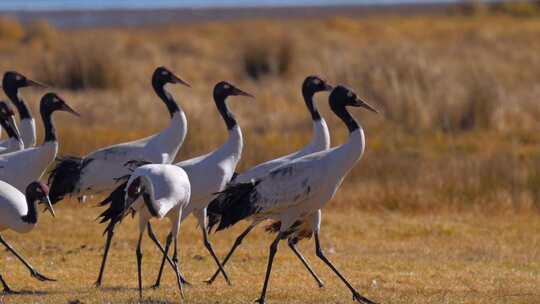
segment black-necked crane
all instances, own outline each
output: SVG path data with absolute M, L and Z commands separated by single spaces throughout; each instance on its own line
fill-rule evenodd
M 118 220 L 131 210 L 139 213 L 139 234 L 136 251 L 137 262 L 139 295 L 142 297 L 142 254 L 141 247 L 143 234 L 151 218 L 161 219 L 167 217 L 171 223 L 171 229 L 167 239 L 167 243 L 165 251 L 168 251 L 170 243 L 174 240 L 174 251 L 172 259 L 169 261 L 176 274 L 177 281 L 180 293 L 183 299 L 182 279 L 179 271 L 178 260 L 178 236 L 182 215 L 190 200 L 191 191 L 189 178 L 185 171 L 178 166 L 165 164 L 148 164 L 137 168 L 131 175 L 127 183 L 123 189 L 125 205 L 122 212 L 119 216 Z M 143 200 L 138 200 L 141 196 Z
M 185 208 L 182 214 L 182 220 L 192 213 L 196 216 L 202 231 L 204 244 L 219 268 L 222 268 L 208 238 L 206 215 L 206 206 L 214 197 L 216 192 L 223 190 L 233 175 L 237 164 L 240 160 L 243 147 L 242 131 L 234 116 L 229 110 L 226 100 L 229 96 L 252 96 L 227 82 L 223 81 L 215 85 L 213 92 L 214 101 L 217 108 L 224 121 L 229 134 L 228 140 L 219 148 L 207 154 L 174 164 L 184 169 L 188 174 L 191 186 L 191 198 L 189 203 Z M 102 222 L 110 221 L 106 229 L 108 232 L 114 229 L 122 206 L 125 204 L 122 196 L 117 194 L 124 185 L 120 185 L 115 191 L 100 204 L 110 206 L 102 214 Z M 163 267 L 167 257 L 167 253 L 154 235 L 152 228 L 148 226 L 149 235 L 163 253 L 163 258 L 158 277 L 153 287 L 158 287 L 160 283 Z M 108 233 L 104 251 L 103 261 L 106 261 L 113 233 Z M 227 274 L 222 270 L 224 276 L 228 282 Z M 164 247 L 167 248 L 169 244 Z
M 15 115 L 13 111 L 9 105 L 5 101 L 0 101 L 0 124 L 5 131 L 8 137 L 7 139 L 0 141 L 0 154 L 23 150 L 24 149 L 24 145 L 20 137 L 20 134 L 15 121 Z
M 267 269 L 261 294 L 256 302 L 265 303 L 266 295 L 273 262 L 280 241 L 284 239 L 293 238 L 297 241 L 314 235 L 315 240 L 316 254 L 343 282 L 352 293 L 354 301 L 371 304 L 374 302 L 361 295 L 336 268 L 327 258 L 322 249 L 319 236 L 320 227 L 313 227 L 311 220 L 328 201 L 334 196 L 346 175 L 363 154 L 365 147 L 365 138 L 363 129 L 349 113 L 347 107 L 363 107 L 371 111 L 376 112 L 370 105 L 361 99 L 352 90 L 339 84 L 331 93 L 329 99 L 331 110 L 342 120 L 349 130 L 349 136 L 346 143 L 331 149 L 307 155 L 271 170 L 269 174 L 248 183 L 237 184 L 227 188 L 219 196 L 221 215 L 217 230 L 221 230 L 231 226 L 243 219 L 251 219 L 255 221 L 270 219 L 276 221 L 275 227 L 277 236 L 270 246 Z
M 66 104 L 64 100 L 55 93 L 47 93 L 42 98 L 40 102 L 40 111 L 44 127 L 44 141 L 41 145 L 13 152 L 0 155 L 0 180 L 4 181 L 8 183 L 21 191 L 31 182 L 35 180 L 39 180 L 43 173 L 54 160 L 57 154 L 58 148 L 58 143 L 53 121 L 52 114 L 57 111 L 64 111 L 79 116 L 79 114 Z
M 29 148 L 35 146 L 36 142 L 36 128 L 35 121 L 23 99 L 20 95 L 19 90 L 25 87 L 36 87 L 45 88 L 46 86 L 36 81 L 32 80 L 17 72 L 13 71 L 8 71 L 4 73 L 2 81 L 2 87 L 6 95 L 14 105 L 19 113 L 20 123 L 19 127 L 22 140 L 25 148 Z
M 49 210 L 53 217 L 55 216 L 54 210 L 48 197 L 48 188 L 45 184 L 35 181 L 27 185 L 25 195 L 16 188 L 5 182 L 0 181 L 0 232 L 11 230 L 20 233 L 28 233 L 34 228 L 38 220 L 37 202 L 42 202 L 46 204 L 46 208 Z M 31 276 L 41 281 L 56 281 L 47 277 L 36 270 L 0 235 L 0 242 L 5 246 L 7 250 L 20 260 L 30 272 Z M 0 280 L 4 289 L 4 293 L 16 293 L 7 284 L 0 274 Z
M 312 153 L 329 149 L 330 145 L 330 139 L 329 132 L 326 121 L 321 117 L 314 100 L 314 95 L 318 92 L 329 91 L 333 88 L 325 80 L 315 75 L 312 75 L 305 78 L 301 89 L 305 104 L 312 120 L 313 128 L 313 132 L 311 140 L 307 145 L 300 150 L 285 156 L 262 163 L 249 169 L 244 172 L 237 175 L 230 184 L 245 183 L 264 176 L 272 169 L 287 163 L 293 160 Z M 260 222 L 255 221 L 242 233 L 237 238 L 222 263 L 223 268 L 243 240 Z M 293 239 L 289 239 L 289 246 L 314 278 L 320 287 L 324 286 L 322 281 L 311 268 L 309 264 L 298 249 Z M 219 219 L 219 201 L 215 200 L 208 205 L 208 213 L 210 225 L 214 225 Z M 210 284 L 216 279 L 220 271 L 218 268 L 211 278 L 205 281 Z M 313 221 L 314 225 L 318 225 L 318 221 L 315 217 Z
M 85 196 L 113 190 L 117 186 L 116 177 L 131 173 L 123 164 L 132 160 L 143 160 L 154 163 L 171 163 L 175 158 L 177 153 L 185 138 L 187 131 L 187 121 L 183 110 L 178 105 L 173 97 L 165 88 L 165 84 L 181 84 L 189 87 L 189 84 L 181 79 L 168 69 L 164 67 L 157 67 L 153 73 L 151 83 L 155 92 L 167 107 L 171 120 L 168 127 L 154 135 L 138 140 L 105 147 L 90 153 L 83 157 L 70 156 L 61 158 L 52 170 L 48 181 L 50 188 L 50 197 L 53 204 L 61 200 L 66 196 L 74 196 L 84 200 Z M 99 279 L 96 285 L 100 285 Z
M 113 190 L 117 187 L 118 177 L 128 175 L 132 172 L 124 166 L 128 162 L 136 160 L 154 163 L 162 163 L 169 164 L 174 160 L 187 134 L 187 121 L 184 111 L 178 105 L 171 94 L 164 89 L 167 84 L 181 84 L 189 87 L 188 83 L 181 79 L 168 69 L 164 67 L 157 67 L 153 74 L 151 82 L 154 90 L 157 95 L 167 107 L 171 120 L 168 127 L 154 135 L 138 140 L 106 147 L 93 152 L 82 158 L 74 157 L 63 157 L 49 175 L 50 197 L 53 204 L 61 200 L 67 195 L 73 195 L 80 198 L 85 196 Z M 105 253 L 95 285 L 101 286 L 103 274 L 106 263 L 106 255 Z M 109 228 L 107 232 L 107 239 L 109 244 L 113 236 L 114 228 Z
M 216 84 L 213 91 L 213 98 L 216 106 L 224 122 L 228 132 L 228 139 L 222 146 L 210 153 L 174 164 L 184 169 L 188 174 L 191 186 L 191 199 L 184 211 L 182 217 L 183 221 L 190 213 L 194 214 L 202 231 L 203 241 L 206 248 L 209 252 L 229 285 L 230 283 L 228 277 L 215 254 L 208 237 L 206 209 L 210 201 L 215 197 L 215 193 L 223 190 L 231 179 L 240 160 L 243 147 L 243 138 L 241 129 L 234 116 L 229 110 L 226 101 L 229 96 L 243 96 L 254 97 L 227 82 L 223 81 Z M 165 251 L 159 273 L 154 287 L 158 287 L 160 283 L 163 268 L 167 253 Z

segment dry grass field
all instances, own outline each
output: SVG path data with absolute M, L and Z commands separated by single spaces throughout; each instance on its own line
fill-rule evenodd
M 240 170 L 294 150 L 309 140 L 311 126 L 300 95 L 300 85 L 306 74 L 320 74 L 333 83 L 347 83 L 381 111 L 381 116 L 358 110 L 354 113 L 366 130 L 367 144 L 365 156 L 350 173 L 334 200 L 326 207 L 322 230 L 323 244 L 338 267 L 366 295 L 382 303 L 540 303 L 540 55 L 540 18 L 528 7 L 513 15 L 500 13 L 416 17 L 376 16 L 358 19 L 339 17 L 287 21 L 257 20 L 222 23 L 187 24 L 129 29 L 109 28 L 58 31 L 44 22 L 23 26 L 8 18 L 0 19 L 0 70 L 15 69 L 34 79 L 50 84 L 69 104 L 84 116 L 78 121 L 59 113 L 56 118 L 62 154 L 82 155 L 98 147 L 149 135 L 168 124 L 165 108 L 151 90 L 149 78 L 155 66 L 165 65 L 192 84 L 193 88 L 169 87 L 188 116 L 189 132 L 178 160 L 205 153 L 218 146 L 227 136 L 211 98 L 211 89 L 218 80 L 226 79 L 258 97 L 254 103 L 237 98 L 229 102 L 242 127 L 246 144 Z M 122 225 L 113 246 L 103 289 L 93 289 L 104 239 L 100 236 L 103 229 L 94 219 L 100 211 L 92 201 L 84 206 L 70 200 L 60 204 L 56 220 L 43 215 L 37 229 L 27 235 L 4 234 L 41 271 L 59 280 L 49 284 L 33 281 L 23 267 L 3 251 L 0 270 L 14 289 L 26 291 L 22 295 L 2 297 L 2 303 L 137 303 L 135 250 L 136 226 L 131 220 Z M 245 303 L 258 297 L 262 283 L 270 237 L 260 229 L 247 240 L 229 268 L 234 286 L 229 287 L 220 279 L 210 287 L 201 282 L 215 269 L 203 246 L 193 219 L 181 226 L 181 262 L 185 275 L 196 284 L 186 290 L 187 303 Z M 268 296 L 269 303 L 351 303 L 349 291 L 315 258 L 312 241 L 301 246 L 327 284 L 320 291 L 284 243 L 278 253 Z M 161 290 L 145 289 L 144 303 L 165 303 L 178 301 L 172 273 L 168 270 Z M 346 131 L 328 109 L 326 93 L 316 97 L 324 117 L 328 119 L 334 145 L 345 141 Z M 159 258 L 149 240 L 145 238 L 144 281 L 148 287 L 154 279 Z M 242 226 L 211 237 L 219 255 L 223 256 Z M 36 115 L 41 91 L 27 90 L 22 93 Z M 164 236 L 165 226 L 160 225 L 160 235 Z
M 323 217 L 322 242 L 333 261 L 364 295 L 383 303 L 540 303 L 540 241 L 538 216 L 530 214 L 503 214 L 486 217 L 478 214 L 407 215 L 402 213 L 375 213 L 330 211 Z M 97 275 L 104 240 L 101 236 L 102 229 L 94 220 L 98 212 L 97 208 L 75 206 L 59 208 L 57 220 L 44 215 L 38 228 L 25 238 L 6 232 L 5 237 L 21 250 L 40 271 L 55 278 L 58 282 L 42 283 L 30 278 L 27 270 L 6 253 L 2 254 L 2 273 L 14 289 L 25 291 L 22 295 L 1 297 L 4 303 L 138 303 L 136 260 L 135 255 L 137 220 L 126 221 L 118 231 L 111 253 L 103 288 L 97 289 L 92 285 Z M 260 228 L 247 238 L 228 267 L 233 285 L 229 287 L 220 276 L 211 287 L 202 282 L 214 272 L 215 265 L 202 245 L 200 233 L 193 219 L 183 223 L 181 235 L 180 260 L 184 274 L 194 285 L 186 288 L 186 303 L 250 303 L 258 297 L 264 275 L 269 244 L 273 238 Z M 269 287 L 268 303 L 352 303 L 350 293 L 315 255 L 313 241 L 302 243 L 301 248 L 327 286 L 320 289 L 285 244 L 280 245 Z M 156 277 L 161 255 L 147 237 L 143 244 L 143 269 L 144 303 L 173 303 L 179 300 L 173 272 L 167 267 L 161 288 L 157 291 L 150 288 Z M 219 256 L 224 256 L 235 237 L 244 227 L 236 227 L 230 231 L 216 234 L 213 241 Z M 169 225 L 159 225 L 159 235 L 165 236 Z

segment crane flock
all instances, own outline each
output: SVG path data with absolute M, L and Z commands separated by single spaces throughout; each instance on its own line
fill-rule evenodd
M 139 295 L 142 299 L 142 255 L 141 244 L 145 231 L 163 255 L 157 279 L 153 287 L 159 287 L 165 265 L 169 264 L 175 273 L 180 295 L 184 299 L 183 284 L 189 284 L 180 270 L 178 233 L 183 220 L 191 214 L 195 216 L 201 229 L 203 244 L 216 264 L 217 270 L 206 282 L 211 285 L 221 273 L 227 283 L 232 284 L 224 267 L 247 235 L 261 222 L 271 221 L 266 230 L 277 235 L 269 248 L 267 269 L 258 303 L 265 303 L 273 262 L 280 242 L 286 239 L 290 248 L 321 288 L 325 285 L 296 246 L 299 241 L 314 237 L 316 255 L 333 271 L 352 293 L 353 300 L 360 303 L 375 303 L 359 293 L 324 254 L 320 240 L 322 208 L 332 199 L 347 174 L 364 153 L 366 137 L 361 126 L 348 111 L 348 107 L 361 107 L 377 114 L 375 109 L 344 84 L 333 86 L 319 76 L 307 76 L 303 82 L 301 92 L 313 125 L 312 139 L 305 147 L 293 153 L 260 164 L 240 173 L 236 172 L 244 146 L 242 131 L 227 103 L 231 96 L 242 96 L 248 100 L 255 97 L 226 81 L 217 82 L 213 90 L 213 99 L 228 133 L 228 138 L 221 146 L 206 154 L 177 163 L 173 163 L 185 140 L 188 123 L 186 115 L 171 93 L 164 88 L 168 84 L 190 85 L 165 67 L 157 67 L 152 75 L 151 84 L 157 97 L 165 104 L 170 116 L 169 126 L 154 135 L 142 139 L 101 148 L 84 156 L 57 156 L 58 144 L 52 114 L 57 111 L 63 111 L 79 116 L 60 96 L 51 92 L 44 94 L 40 102 L 40 111 L 44 132 L 44 142 L 36 147 L 36 123 L 18 91 L 31 86 L 42 88 L 46 86 L 15 71 L 5 72 L 2 81 L 2 89 L 19 114 L 19 126 L 14 119 L 15 113 L 7 102 L 0 100 L 0 123 L 7 138 L 0 142 L 0 231 L 12 230 L 23 234 L 32 230 L 38 219 L 37 204 L 41 201 L 54 217 L 53 205 L 69 197 L 74 197 L 83 202 L 93 195 L 104 194 L 108 196 L 98 204 L 107 208 L 100 214 L 101 222 L 105 224 L 106 241 L 96 286 L 102 285 L 107 259 L 115 229 L 127 214 L 139 214 L 139 233 L 136 251 Z M 329 130 L 314 101 L 314 94 L 329 91 L 330 110 L 345 124 L 349 132 L 348 141 L 331 149 Z M 208 233 L 224 230 L 243 220 L 251 221 L 249 225 L 237 238 L 229 252 L 222 261 L 215 255 Z M 163 247 L 153 230 L 149 220 L 169 218 L 171 228 Z M 0 242 L 28 268 L 32 276 L 42 281 L 54 280 L 39 273 L 0 236 Z M 16 293 L 8 285 L 0 273 L 0 280 L 6 293 Z M 53 162 L 46 185 L 39 181 Z M 172 244 L 174 253 L 168 255 Z

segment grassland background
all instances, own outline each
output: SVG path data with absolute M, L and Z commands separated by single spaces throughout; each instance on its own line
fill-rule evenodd
M 450 14 L 446 16 L 375 16 L 359 19 L 340 17 L 280 21 L 270 20 L 175 25 L 129 29 L 114 28 L 57 30 L 43 22 L 22 26 L 7 17 L 0 20 L 0 70 L 15 69 L 34 79 L 48 83 L 84 116 L 79 120 L 59 113 L 56 117 L 61 153 L 81 155 L 104 145 L 135 139 L 158 131 L 169 123 L 165 108 L 151 90 L 149 77 L 156 66 L 165 65 L 192 84 L 193 88 L 168 87 L 187 114 L 189 132 L 178 160 L 206 153 L 220 145 L 227 136 L 210 95 L 215 82 L 226 79 L 258 97 L 254 103 L 235 97 L 228 101 L 244 131 L 245 145 L 240 170 L 304 146 L 311 136 L 311 125 L 300 94 L 300 84 L 307 74 L 319 74 L 335 84 L 346 83 L 382 111 L 380 116 L 359 110 L 354 113 L 366 130 L 367 144 L 365 156 L 352 171 L 325 213 L 322 232 L 336 262 L 361 290 L 383 303 L 539 303 L 540 265 L 538 214 L 540 200 L 540 18 L 526 10 L 519 14 Z M 135 224 L 128 222 L 114 245 L 105 289 L 100 292 L 89 287 L 97 274 L 101 245 L 101 228 L 94 220 L 100 209 L 69 201 L 62 204 L 57 221 L 46 219 L 29 236 L 5 235 L 38 266 L 62 280 L 50 286 L 32 281 L 20 266 L 3 253 L 2 272 L 14 288 L 44 292 L 17 297 L 3 297 L 7 304 L 28 301 L 58 303 L 79 299 L 84 302 L 136 302 L 135 245 Z M 227 302 L 234 303 L 255 298 L 262 282 L 269 239 L 258 230 L 231 267 L 235 285 L 231 288 L 220 282 L 213 288 L 199 283 L 187 291 L 190 303 Z M 283 245 L 268 294 L 270 302 L 350 302 L 349 293 L 317 262 L 316 268 L 328 283 L 325 291 L 318 291 Z M 196 283 L 205 278 L 212 267 L 193 220 L 183 225 L 183 268 Z M 346 140 L 346 130 L 328 109 L 327 94 L 318 94 L 316 99 L 324 117 L 328 120 L 334 145 Z M 168 276 L 161 291 L 144 291 L 153 301 L 173 301 L 175 297 L 172 276 Z M 219 256 L 223 256 L 238 230 L 213 237 Z M 38 99 L 45 91 L 25 90 L 23 95 L 37 117 Z M 147 245 L 145 274 L 157 263 L 157 252 Z M 315 260 L 311 243 L 304 245 L 310 259 Z

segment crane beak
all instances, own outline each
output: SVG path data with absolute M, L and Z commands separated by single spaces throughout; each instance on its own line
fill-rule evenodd
M 29 79 L 26 80 L 26 84 L 29 88 L 30 87 L 47 88 L 48 86 L 42 83 Z
M 367 109 L 373 112 L 378 114 L 378 111 L 368 103 L 360 98 L 358 96 L 355 101 L 354 106 L 358 107 L 362 107 Z
M 249 97 L 254 99 L 255 97 L 251 94 L 239 89 L 235 87 L 234 88 L 232 94 L 232 95 L 239 96 L 244 96 Z
M 64 104 L 61 109 L 63 111 L 65 111 L 74 115 L 78 117 L 81 117 L 81 115 L 70 107 L 70 106 L 64 103 Z
M 333 86 L 327 83 L 325 83 L 325 89 L 323 90 L 327 91 L 331 91 L 333 90 Z
M 183 80 L 174 74 L 171 73 L 171 83 L 180 84 L 181 84 L 190 88 L 191 88 L 191 85 L 187 82 Z
M 54 210 L 51 202 L 48 195 L 43 199 L 43 203 L 47 204 L 46 205 L 46 209 L 50 212 L 53 217 L 55 217 L 55 212 Z

